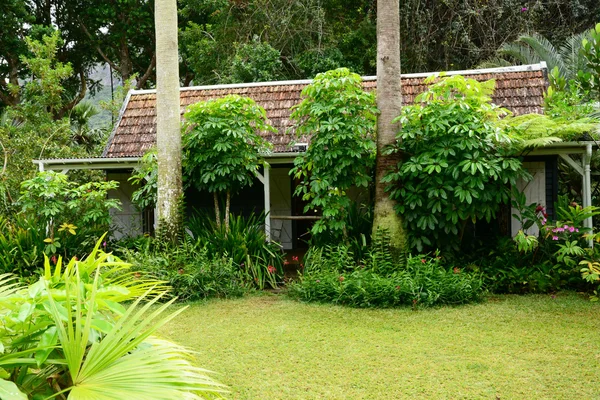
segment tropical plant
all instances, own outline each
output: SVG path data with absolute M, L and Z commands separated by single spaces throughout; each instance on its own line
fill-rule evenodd
M 213 194 L 217 227 L 221 225 L 221 213 L 219 207 L 219 195 L 226 194 L 226 203 L 224 215 L 225 232 L 229 230 L 229 210 L 231 195 L 243 188 L 252 184 L 263 161 L 263 155 L 270 150 L 271 146 L 260 134 L 260 132 L 275 132 L 274 128 L 268 123 L 265 110 L 251 99 L 237 95 L 229 95 L 221 98 L 197 103 L 189 106 L 185 114 L 186 125 L 183 139 L 186 157 L 184 167 L 186 175 L 198 190 L 205 190 Z
M 192 301 L 215 297 L 223 298 L 238 297 L 246 293 L 249 285 L 249 279 L 232 259 L 226 256 L 209 256 L 206 243 L 189 238 L 177 244 L 164 247 L 157 245 L 156 240 L 149 237 L 143 240 L 147 242 L 135 249 L 122 248 L 124 258 L 132 263 L 134 269 L 139 272 L 142 278 L 149 278 L 167 282 L 171 289 L 166 298 L 176 298 L 180 301 Z
M 324 232 L 339 238 L 347 236 L 345 220 L 351 201 L 346 192 L 352 187 L 366 188 L 371 180 L 370 169 L 373 165 L 375 152 L 374 132 L 376 113 L 374 94 L 363 91 L 360 76 L 343 68 L 317 75 L 311 84 L 305 87 L 302 92 L 302 102 L 294 107 L 291 117 L 296 123 L 295 135 L 299 138 L 310 136 L 310 144 L 306 152 L 294 160 L 294 168 L 289 172 L 302 181 L 296 188 L 295 194 L 308 202 L 304 210 L 317 209 L 322 210 L 322 218 L 312 226 L 312 235 L 318 235 Z
M 209 257 L 217 259 L 225 257 L 231 259 L 256 287 L 262 289 L 267 285 L 275 288 L 283 276 L 283 256 L 280 245 L 274 242 L 267 241 L 263 223 L 264 219 L 264 214 L 257 215 L 253 214 L 248 217 L 238 216 L 231 216 L 229 231 L 222 225 L 217 225 L 215 221 L 206 214 L 199 213 L 188 219 L 187 226 L 194 238 L 205 247 Z
M 44 273 L 38 281 L 26 287 L 19 287 L 6 276 L 0 277 L 0 310 L 4 322 L 0 330 L 0 341 L 3 351 L 0 361 L 3 374 L 0 384 L 0 392 L 3 399 L 49 398 L 90 399 L 124 399 L 206 398 L 218 396 L 225 388 L 212 380 L 205 371 L 192 365 L 190 352 L 184 348 L 153 336 L 157 329 L 175 317 L 183 308 L 167 316 L 163 315 L 173 300 L 161 306 L 153 306 L 167 293 L 160 282 L 137 279 L 137 275 L 130 271 L 129 265 L 100 250 L 100 240 L 84 261 L 72 259 L 64 266 L 60 257 L 53 269 L 46 257 Z M 120 303 L 134 301 L 126 308 Z
M 404 306 L 423 307 L 446 304 L 462 304 L 480 301 L 483 295 L 483 283 L 479 274 L 465 272 L 457 268 L 443 268 L 440 256 L 417 255 L 408 257 L 405 264 L 401 266 L 396 265 L 377 272 L 377 264 L 356 264 L 352 259 L 352 255 L 347 252 L 347 247 L 341 245 L 336 248 L 332 247 L 317 250 L 305 259 L 305 270 L 298 281 L 289 286 L 289 295 L 302 301 L 319 302 L 328 302 L 356 307 L 375 307 L 380 308 Z M 385 251 L 387 258 L 391 259 L 389 240 Z
M 421 250 L 426 246 L 440 248 L 447 245 L 456 246 L 461 240 L 467 223 L 482 220 L 490 221 L 494 217 L 500 205 L 510 201 L 510 188 L 517 180 L 528 176 L 520 160 L 513 155 L 514 141 L 495 123 L 508 112 L 490 103 L 495 81 L 480 82 L 457 75 L 444 78 L 433 84 L 434 76 L 427 81 L 431 85 L 428 90 L 418 96 L 415 104 L 404 108 L 398 119 L 402 121 L 402 128 L 397 135 L 397 143 L 390 151 L 406 154 L 406 158 L 398 163 L 397 168 L 386 175 L 385 182 L 389 183 L 390 196 L 397 201 L 396 211 L 404 217 L 409 232 L 410 246 Z
M 22 183 L 22 194 L 18 201 L 22 213 L 28 217 L 38 222 L 40 227 L 47 229 L 49 238 L 53 239 L 59 228 L 65 224 L 73 226 L 95 226 L 105 231 L 109 228 L 111 220 L 109 210 L 114 209 L 120 209 L 121 204 L 118 199 L 108 198 L 108 191 L 118 188 L 118 182 L 112 181 L 88 182 L 80 185 L 72 181 L 64 174 L 49 171 L 39 173 L 33 178 Z

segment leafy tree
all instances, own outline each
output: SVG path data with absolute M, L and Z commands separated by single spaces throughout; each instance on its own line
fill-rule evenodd
M 311 232 L 316 235 L 326 232 L 335 237 L 346 236 L 345 218 L 352 203 L 346 192 L 353 186 L 366 188 L 371 180 L 369 169 L 373 166 L 375 149 L 374 134 L 376 111 L 374 94 L 363 91 L 360 76 L 343 68 L 316 75 L 312 83 L 302 90 L 302 102 L 294 107 L 291 117 L 297 122 L 296 133 L 298 137 L 311 136 L 311 142 L 305 154 L 296 158 L 291 173 L 302 182 L 297 188 L 295 194 L 302 196 L 303 200 L 308 201 L 304 211 L 317 208 L 322 210 L 323 218 L 315 223 Z
M 229 210 L 231 194 L 235 194 L 241 189 L 252 184 L 259 168 L 263 163 L 262 155 L 272 147 L 264 138 L 260 136 L 260 132 L 276 132 L 268 122 L 265 110 L 249 98 L 236 95 L 229 95 L 222 98 L 197 103 L 189 106 L 185 114 L 186 130 L 183 139 L 186 157 L 184 167 L 186 175 L 197 189 L 213 193 L 217 226 L 221 227 L 221 216 L 219 206 L 219 195 L 226 194 L 226 200 L 224 224 L 227 231 L 229 226 Z
M 598 23 L 595 28 L 589 31 L 589 38 L 584 39 L 582 42 L 582 46 L 581 53 L 585 59 L 586 63 L 587 71 L 579 74 L 579 80 L 583 83 L 584 88 L 595 94 L 595 100 L 600 102 L 600 23 Z
M 415 104 L 404 108 L 400 118 L 403 128 L 398 132 L 395 151 L 401 151 L 409 157 L 399 162 L 396 169 L 386 176 L 385 181 L 390 183 L 390 196 L 397 201 L 396 211 L 403 216 L 410 234 L 410 246 L 420 249 L 426 246 L 436 248 L 459 243 L 467 223 L 482 220 L 491 221 L 500 205 L 510 200 L 510 187 L 515 184 L 518 178 L 527 176 L 519 159 L 513 156 L 512 140 L 496 123 L 507 111 L 491 104 L 491 97 L 494 87 L 494 80 L 481 83 L 458 75 L 440 80 L 418 97 Z M 432 77 L 427 83 L 434 83 Z
M 276 80 L 282 76 L 283 65 L 280 59 L 281 55 L 280 52 L 267 43 L 261 41 L 256 36 L 253 41 L 246 44 L 238 45 L 236 53 L 231 62 L 230 75 L 227 80 L 233 82 L 251 82 L 272 81 Z
M 4 157 L 4 174 L 0 175 L 4 194 L 9 203 L 13 203 L 18 196 L 21 181 L 32 177 L 35 171 L 32 160 L 51 156 L 68 158 L 87 155 L 84 148 L 77 145 L 75 135 L 68 118 L 56 119 L 56 112 L 63 109 L 65 88 L 63 84 L 70 75 L 72 70 L 69 64 L 60 63 L 56 58 L 59 45 L 61 41 L 57 31 L 50 36 L 46 36 L 40 41 L 28 39 L 27 44 L 30 50 L 30 55 L 22 58 L 23 64 L 27 66 L 30 79 L 21 87 L 12 86 L 13 93 L 17 93 L 20 100 L 18 104 L 6 108 L 0 119 L 0 141 Z

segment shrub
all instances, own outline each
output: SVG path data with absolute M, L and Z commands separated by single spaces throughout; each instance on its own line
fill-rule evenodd
M 170 342 L 153 337 L 157 329 L 176 316 L 183 308 L 170 315 L 163 315 L 170 303 L 155 308 L 155 303 L 165 295 L 165 288 L 155 281 L 138 279 L 127 264 L 99 249 L 100 241 L 85 260 L 79 262 L 74 258 L 64 265 L 60 256 L 53 267 L 45 257 L 44 272 L 35 283 L 22 287 L 9 275 L 0 275 L 0 312 L 3 322 L 0 327 L 1 362 L 0 395 L 3 399 L 23 399 L 32 398 L 107 399 L 141 398 L 148 399 L 183 398 L 198 399 L 220 394 L 224 388 L 191 363 L 191 352 Z M 121 303 L 133 301 L 127 308 Z
M 187 227 L 197 241 L 206 246 L 207 256 L 215 258 L 228 257 L 232 259 L 235 265 L 239 266 L 241 272 L 249 276 L 252 282 L 260 289 L 268 285 L 276 288 L 278 280 L 283 276 L 283 255 L 279 244 L 272 242 L 267 242 L 263 224 L 264 214 L 257 215 L 253 214 L 248 217 L 238 216 L 231 216 L 229 230 L 224 225 L 219 225 L 207 214 L 197 213 L 188 219 Z
M 305 259 L 305 270 L 298 281 L 289 286 L 289 295 L 303 301 L 329 302 L 356 307 L 394 307 L 408 305 L 415 307 L 448 304 L 463 304 L 481 300 L 483 296 L 483 283 L 479 274 L 467 273 L 457 268 L 447 269 L 443 267 L 439 256 L 432 257 L 424 255 L 409 257 L 403 262 L 393 259 L 388 246 L 382 246 L 382 239 L 375 237 L 368 258 L 358 263 L 354 260 L 354 256 L 347 246 L 343 245 L 311 249 Z
M 425 247 L 432 248 L 457 247 L 461 240 L 467 223 L 493 219 L 501 204 L 507 204 L 510 199 L 510 187 L 515 185 L 518 178 L 528 176 L 519 159 L 513 155 L 513 142 L 497 123 L 508 111 L 490 103 L 495 81 L 479 82 L 459 76 L 452 76 L 440 80 L 418 97 L 415 104 L 404 108 L 398 119 L 403 125 L 397 136 L 396 152 L 407 155 L 383 180 L 389 183 L 390 197 L 397 201 L 396 211 L 403 215 L 408 228 L 410 245 L 420 251 Z
M 177 246 L 170 246 L 162 249 L 150 243 L 154 239 L 146 238 L 147 245 L 142 242 L 137 250 L 124 250 L 125 258 L 131 261 L 135 268 L 140 272 L 141 276 L 167 282 L 172 289 L 167 297 L 176 297 L 182 301 L 190 301 L 215 297 L 229 298 L 241 296 L 248 291 L 247 278 L 241 270 L 234 264 L 232 259 L 224 256 L 209 256 L 207 248 L 200 242 L 187 241 Z

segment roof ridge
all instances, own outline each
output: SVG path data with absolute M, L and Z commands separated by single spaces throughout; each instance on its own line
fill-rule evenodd
M 518 72 L 537 71 L 547 69 L 545 61 L 537 64 L 531 64 L 516 66 L 476 69 L 466 70 L 444 71 L 417 73 L 401 74 L 401 78 L 407 79 L 416 78 L 423 78 L 435 75 L 444 74 L 445 76 L 460 75 L 474 75 L 492 73 L 503 73 Z M 206 85 L 180 87 L 180 92 L 185 91 L 230 89 L 293 85 L 306 85 L 312 83 L 313 79 L 304 79 L 300 80 L 289 80 L 261 82 L 239 83 L 226 84 Z M 156 89 L 144 89 L 142 90 L 132 90 L 128 93 L 132 95 L 151 94 L 156 94 Z M 363 81 L 377 81 L 377 76 L 362 76 Z

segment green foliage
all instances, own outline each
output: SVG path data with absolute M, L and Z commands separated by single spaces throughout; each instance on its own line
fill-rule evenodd
M 272 47 L 269 43 L 263 42 L 256 36 L 252 42 L 236 46 L 236 52 L 230 64 L 230 68 L 229 77 L 224 80 L 234 83 L 241 82 L 256 82 L 273 81 L 281 78 L 282 74 L 283 65 L 280 59 L 281 55 L 279 51 Z
M 172 343 L 152 336 L 157 330 L 184 309 L 167 316 L 162 315 L 171 302 L 156 308 L 155 303 L 165 295 L 165 289 L 158 281 L 141 279 L 129 269 L 129 265 L 99 249 L 102 238 L 84 261 L 73 259 L 63 266 L 61 257 L 53 268 L 46 257 L 44 272 L 37 282 L 25 287 L 15 284 L 7 274 L 0 277 L 0 311 L 3 321 L 0 331 L 0 344 L 3 350 L 0 359 L 2 366 L 1 390 L 11 390 L 12 398 L 3 393 L 2 398 L 24 399 L 64 396 L 74 400 L 95 398 L 110 399 L 133 398 L 138 395 L 148 399 L 179 398 L 201 398 L 217 396 L 224 388 L 215 382 L 202 370 L 192 365 L 189 351 Z M 127 308 L 121 303 L 133 301 Z
M 2 161 L 6 161 L 6 168 L 0 175 L 0 191 L 8 209 L 6 212 L 14 211 L 14 204 L 18 196 L 21 182 L 32 177 L 35 172 L 35 167 L 31 160 L 51 157 L 64 158 L 85 156 L 88 154 L 85 148 L 79 145 L 82 133 L 86 128 L 82 125 L 71 124 L 70 119 L 63 117 L 70 106 L 65 99 L 67 78 L 71 75 L 71 66 L 59 61 L 59 51 L 62 41 L 58 32 L 54 32 L 38 41 L 27 39 L 30 54 L 22 57 L 23 64 L 27 67 L 30 77 L 22 87 L 11 85 L 11 89 L 19 98 L 19 102 L 6 108 L 0 118 L 0 140 L 2 152 Z
M 148 237 L 140 239 L 138 245 L 131 249 L 123 249 L 125 259 L 130 260 L 136 270 L 140 272 L 141 277 L 167 282 L 171 288 L 168 296 L 183 301 L 192 301 L 216 297 L 222 298 L 239 297 L 247 292 L 247 281 L 238 266 L 234 264 L 232 259 L 227 257 L 209 256 L 208 247 L 202 241 L 187 240 L 183 241 L 177 246 L 162 247 L 156 244 L 153 239 Z
M 482 300 L 482 282 L 479 276 L 463 272 L 457 268 L 448 270 L 442 266 L 440 258 L 421 255 L 408 257 L 403 268 L 394 268 L 394 272 L 385 274 L 377 272 L 377 264 L 356 265 L 351 262 L 352 257 L 345 246 L 317 249 L 315 254 L 305 260 L 305 272 L 297 283 L 292 284 L 289 289 L 289 295 L 303 301 L 328 302 L 356 307 L 375 307 L 380 308 L 404 306 L 421 307 L 449 304 L 463 304 Z
M 303 200 L 308 202 L 304 210 L 315 209 L 322 210 L 323 218 L 314 224 L 312 230 L 313 235 L 318 235 L 324 232 L 338 237 L 346 236 L 344 220 L 351 203 L 346 193 L 351 187 L 366 188 L 371 180 L 369 168 L 373 166 L 375 154 L 374 130 L 377 111 L 374 94 L 366 92 L 362 89 L 360 76 L 343 68 L 317 75 L 311 84 L 302 91 L 302 102 L 293 108 L 291 118 L 297 122 L 296 132 L 298 138 L 311 135 L 311 142 L 305 154 L 296 158 L 290 174 L 301 181 L 296 190 L 295 195 L 301 195 Z
M 585 89 L 594 94 L 594 98 L 596 101 L 600 100 L 600 22 L 595 27 L 589 31 L 589 39 L 587 38 L 582 41 L 581 53 L 585 59 L 586 63 L 587 71 L 578 71 L 578 80 L 584 84 L 584 90 Z
M 50 171 L 38 173 L 35 177 L 22 183 L 22 194 L 19 200 L 21 212 L 32 217 L 36 215 L 40 224 L 47 224 L 51 238 L 59 223 L 77 223 L 83 225 L 95 225 L 107 228 L 111 220 L 109 209 L 120 209 L 121 204 L 119 200 L 108 198 L 108 191 L 118 188 L 118 182 L 113 181 L 90 182 L 80 185 L 67 179 L 67 175 Z
M 227 257 L 232 259 L 234 263 L 247 278 L 250 283 L 262 290 L 266 285 L 275 288 L 283 275 L 283 256 L 280 246 L 274 242 L 267 242 L 263 223 L 265 214 L 257 215 L 253 214 L 249 217 L 237 216 L 231 216 L 230 226 L 228 232 L 226 227 L 217 225 L 215 221 L 206 214 L 197 214 L 188 219 L 187 226 L 194 238 L 205 246 L 209 257 L 218 258 Z
M 52 256 L 52 260 L 56 263 L 56 257 L 61 254 L 65 257 L 84 256 L 86 249 L 95 243 L 109 228 L 111 218 L 108 210 L 121 207 L 119 200 L 106 198 L 108 191 L 116 188 L 119 184 L 115 181 L 105 182 L 91 182 L 80 185 L 67 179 L 66 175 L 52 172 L 42 172 L 32 179 L 22 182 L 23 191 L 19 201 L 21 212 L 8 218 L 0 217 L 0 225 L 3 229 L 0 233 L 0 251 L 3 255 L 0 261 L 0 271 L 16 273 L 23 277 L 32 276 L 42 265 L 44 255 Z
M 457 263 L 469 264 L 469 269 L 482 273 L 487 288 L 494 293 L 546 293 L 563 289 L 590 290 L 589 286 L 580 280 L 578 265 L 584 262 L 592 263 L 599 259 L 597 249 L 586 248 L 590 229 L 582 227 L 584 220 L 599 213 L 595 207 L 582 208 L 570 205 L 562 198 L 556 208 L 557 220 L 552 223 L 547 222 L 544 208 L 536 204 L 525 205 L 524 195 L 514 194 L 513 207 L 517 209 L 515 216 L 521 223 L 521 229 L 514 239 L 504 238 L 458 260 Z M 527 229 L 536 224 L 540 233 L 535 236 L 527 233 Z
M 397 145 L 391 150 L 406 155 L 394 171 L 390 171 L 383 180 L 389 184 L 390 196 L 397 201 L 396 211 L 403 215 L 409 230 L 409 240 L 411 247 L 422 249 L 426 246 L 440 248 L 446 245 L 456 245 L 460 242 L 466 223 L 481 220 L 491 221 L 502 203 L 507 203 L 510 198 L 510 186 L 515 184 L 518 178 L 527 176 L 519 159 L 513 156 L 513 143 L 503 129 L 495 124 L 506 111 L 491 104 L 491 96 L 494 86 L 494 80 L 482 83 L 459 76 L 452 76 L 440 80 L 419 96 L 415 105 L 405 107 L 399 119 L 403 127 L 397 135 Z
M 157 152 L 155 148 L 152 148 L 144 154 L 129 180 L 132 184 L 140 186 L 132 195 L 132 202 L 141 210 L 155 206 L 157 201 L 158 166 L 157 161 Z

